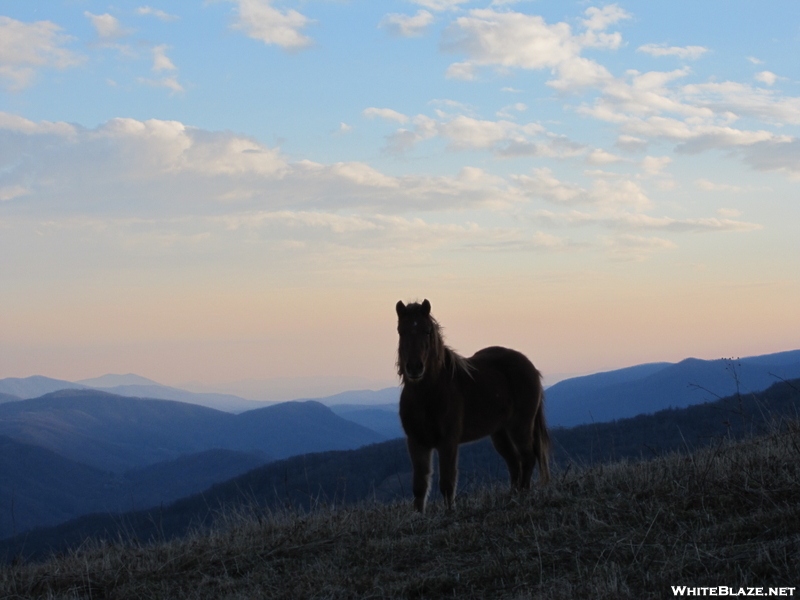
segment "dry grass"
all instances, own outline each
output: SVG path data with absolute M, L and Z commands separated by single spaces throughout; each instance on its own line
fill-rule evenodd
M 321 508 L 307 515 L 285 513 L 229 513 L 222 527 L 159 545 L 92 545 L 45 563 L 11 566 L 0 569 L 0 598 L 243 598 L 496 598 L 501 599 L 570 598 L 672 598 L 671 586 L 800 586 L 800 424 L 790 421 L 769 435 L 740 442 L 724 441 L 688 456 L 675 454 L 647 462 L 610 464 L 558 473 L 550 485 L 523 496 L 513 496 L 503 489 L 489 489 L 458 499 L 456 510 L 448 514 L 437 501 L 426 516 L 415 515 L 408 504 L 373 504 L 335 509 Z

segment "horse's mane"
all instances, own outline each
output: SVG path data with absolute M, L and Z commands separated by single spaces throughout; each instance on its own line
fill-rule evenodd
M 473 377 L 474 366 L 470 363 L 468 359 L 462 356 L 444 343 L 444 337 L 442 333 L 442 327 L 434 317 L 430 316 L 430 320 L 433 327 L 432 331 L 434 355 L 436 360 L 436 369 L 440 372 L 449 366 L 451 376 L 455 377 L 459 371 L 467 375 L 471 378 Z

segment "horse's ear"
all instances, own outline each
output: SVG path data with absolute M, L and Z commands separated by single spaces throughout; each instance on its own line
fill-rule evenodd
M 425 316 L 429 316 L 430 315 L 431 307 L 430 303 L 426 298 L 421 305 Z
M 398 317 L 402 317 L 405 313 L 406 309 L 406 307 L 402 301 L 403 300 L 401 300 L 397 302 L 396 306 L 396 310 Z

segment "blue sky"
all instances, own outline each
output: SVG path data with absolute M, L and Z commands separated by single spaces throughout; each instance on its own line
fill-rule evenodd
M 351 376 L 391 382 L 395 342 L 393 306 L 396 301 L 429 298 L 454 347 L 466 354 L 493 343 L 522 349 L 551 378 L 651 361 L 750 355 L 796 348 L 800 339 L 798 210 L 800 97 L 800 10 L 794 2 L 615 2 L 409 0 L 400 2 L 225 0 L 154 4 L 71 0 L 39 3 L 0 2 L 0 279 L 0 377 L 39 374 L 76 379 L 129 370 L 168 383 L 278 377 Z

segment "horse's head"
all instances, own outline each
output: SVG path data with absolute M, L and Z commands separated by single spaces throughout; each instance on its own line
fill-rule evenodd
M 430 314 L 431 306 L 427 299 L 420 303 L 413 303 L 406 305 L 401 301 L 397 302 L 396 309 L 398 317 L 399 346 L 398 351 L 398 373 L 405 382 L 418 382 L 422 380 L 426 373 L 438 358 L 439 347 L 437 343 L 439 336 L 436 322 Z

